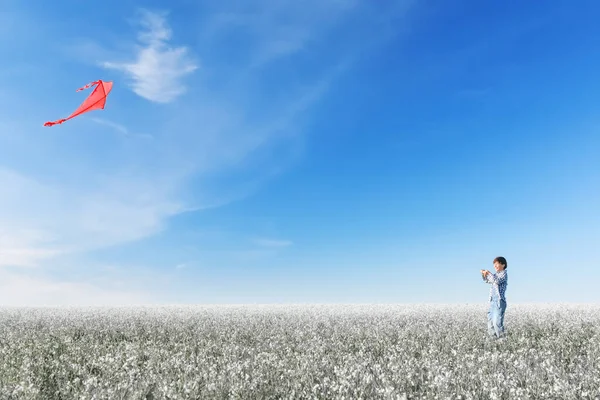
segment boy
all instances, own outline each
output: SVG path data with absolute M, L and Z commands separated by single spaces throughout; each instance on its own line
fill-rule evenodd
M 490 306 L 488 313 L 488 334 L 495 339 L 497 339 L 505 336 L 504 321 L 504 316 L 507 305 L 505 295 L 507 284 L 507 260 L 503 257 L 496 257 L 492 262 L 497 273 L 493 275 L 490 271 L 484 270 L 480 270 L 484 281 L 492 285 L 489 296 Z

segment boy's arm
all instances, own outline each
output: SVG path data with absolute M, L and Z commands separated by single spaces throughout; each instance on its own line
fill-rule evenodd
M 485 283 L 491 283 L 488 278 L 491 273 L 488 272 L 490 271 L 482 270 L 481 269 L 482 275 L 482 277 Z
M 506 275 L 503 275 L 500 277 L 499 278 L 497 274 L 492 274 L 491 272 L 487 274 L 486 275 L 486 280 L 488 283 L 495 284 L 499 284 L 503 282 L 506 278 Z
M 492 276 L 493 279 L 493 277 L 492 273 L 486 271 L 486 275 L 485 273 L 484 278 L 485 282 L 490 284 L 494 282 L 490 280 Z

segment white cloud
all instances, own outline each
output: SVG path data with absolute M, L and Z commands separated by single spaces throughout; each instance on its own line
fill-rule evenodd
M 99 286 L 84 282 L 60 281 L 42 277 L 37 277 L 22 273 L 16 274 L 0 269 L 0 306 L 80 306 L 99 306 L 149 304 L 153 301 L 147 294 L 126 288 L 120 289 Z M 113 286 L 120 286 L 117 280 Z
M 40 260 L 54 256 L 63 252 L 53 242 L 55 238 L 50 231 L 45 230 L 49 218 L 46 212 L 56 204 L 58 194 L 54 191 L 20 175 L 16 172 L 0 168 L 0 265 L 34 266 Z M 41 198 L 46 198 L 45 204 L 37 203 Z
M 60 249 L 46 248 L 38 248 L 36 242 L 26 241 L 21 242 L 15 236 L 11 236 L 7 242 L 0 244 L 0 266 L 8 265 L 13 266 L 31 267 L 36 265 L 41 261 L 58 255 L 62 253 Z M 6 232 L 2 233 L 6 236 Z
M 70 257 L 73 265 L 84 271 L 89 269 L 89 262 L 78 263 L 77 254 L 139 240 L 161 232 L 169 218 L 186 211 L 218 206 L 243 198 L 281 170 L 302 151 L 302 134 L 306 112 L 325 94 L 347 60 L 341 51 L 327 60 L 321 59 L 318 52 L 313 55 L 320 60 L 310 75 L 289 79 L 286 73 L 297 69 L 282 70 L 283 74 L 264 74 L 256 68 L 272 65 L 273 61 L 310 49 L 311 41 L 333 25 L 350 9 L 341 3 L 322 3 L 314 0 L 309 8 L 293 2 L 273 4 L 263 1 L 251 5 L 261 18 L 233 9 L 232 13 L 246 29 L 236 32 L 242 36 L 252 34 L 247 46 L 241 46 L 248 56 L 242 63 L 229 63 L 228 55 L 238 50 L 230 46 L 223 52 L 209 53 L 204 63 L 209 65 L 210 85 L 199 84 L 189 101 L 176 108 L 160 107 L 159 123 L 148 122 L 149 104 L 143 101 L 126 105 L 124 125 L 92 115 L 62 126 L 45 136 L 34 129 L 27 130 L 31 120 L 19 121 L 4 107 L 0 109 L 0 135 L 4 141 L 0 153 L 0 266 L 22 267 L 20 272 L 0 275 L 0 300 L 18 303 L 44 302 L 64 292 L 60 301 L 87 302 L 134 302 L 144 299 L 142 293 L 129 296 L 106 282 L 90 283 L 55 280 L 28 275 L 34 270 L 63 264 Z M 185 80 L 197 67 L 187 46 L 171 47 L 172 33 L 163 14 L 142 12 L 139 48 L 125 59 L 89 40 L 79 41 L 87 58 L 78 53 L 84 65 L 92 55 L 108 60 L 134 60 L 127 62 L 110 62 L 103 65 L 123 72 L 132 79 L 132 90 L 143 98 L 160 103 L 173 101 L 187 90 Z M 254 243 L 263 247 L 236 255 L 241 260 L 262 259 L 293 243 L 286 240 L 260 238 Z M 29 97 L 17 86 L 8 84 L 4 92 L 20 93 L 22 104 L 49 104 L 53 95 L 44 93 Z M 200 48 L 224 49 L 221 35 L 230 27 L 217 24 L 214 35 L 205 35 Z M 133 271 L 128 283 L 137 282 L 148 271 Z M 174 268 L 182 273 L 197 261 L 190 257 L 189 262 Z M 182 253 L 163 263 L 172 271 Z M 143 140 L 135 131 L 142 130 L 152 135 L 153 140 Z M 102 125 L 115 130 L 121 135 L 110 135 L 98 128 Z M 275 87 L 284 96 L 271 98 L 269 91 Z M 111 118 L 120 111 L 116 108 L 100 115 Z M 143 265 L 142 253 L 134 262 Z M 280 17 L 291 20 L 288 28 Z M 332 37 L 326 40 L 334 43 L 341 38 Z M 15 97 L 11 97 L 6 104 L 14 105 Z M 232 65 L 230 69 L 220 70 L 226 64 Z
M 42 261 L 65 253 L 85 251 L 141 239 L 161 230 L 165 219 L 184 210 L 183 206 L 168 200 L 172 195 L 167 186 L 141 180 L 139 176 L 131 177 L 118 176 L 107 182 L 97 182 L 96 190 L 88 191 L 66 183 L 48 185 L 13 171 L 0 168 L 0 265 L 23 266 L 32 266 Z
M 135 142 L 136 136 L 125 126 L 93 115 L 91 121 L 111 128 L 131 140 L 126 143 L 103 135 L 99 146 L 81 146 L 80 133 L 41 137 L 35 132 L 24 132 L 15 121 L 7 117 L 12 126 L 1 131 L 10 131 L 12 149 L 0 149 L 0 154 L 19 153 L 32 154 L 31 143 L 36 142 L 35 153 L 25 171 L 20 168 L 0 168 L 0 250 L 4 257 L 0 264 L 29 266 L 61 254 L 91 250 L 138 240 L 162 231 L 167 219 L 182 212 L 217 206 L 242 198 L 279 171 L 289 158 L 297 157 L 301 150 L 302 115 L 327 92 L 331 83 L 342 71 L 346 61 L 343 57 L 321 63 L 317 75 L 293 82 L 278 82 L 255 71 L 254 56 L 238 66 L 238 76 L 253 76 L 252 84 L 199 87 L 204 96 L 191 98 L 189 103 L 164 116 L 162 125 L 154 127 L 153 140 Z M 236 33 L 253 36 L 247 52 L 259 55 L 262 64 L 308 47 L 310 40 L 334 25 L 357 5 L 353 2 L 321 2 L 313 0 L 310 7 L 291 2 L 276 5 L 262 1 L 248 6 L 251 10 L 240 10 L 230 3 L 209 18 L 203 48 L 222 45 L 220 36 L 234 21 L 245 29 Z M 133 89 L 141 96 L 157 102 L 171 101 L 184 91 L 182 79 L 197 67 L 188 57 L 188 47 L 171 48 L 168 44 L 172 37 L 165 14 L 141 11 L 139 24 L 143 29 L 137 36 L 140 46 L 134 63 L 108 63 L 107 66 L 127 72 L 133 79 Z M 281 99 L 255 98 L 261 86 L 270 87 L 276 84 L 285 87 L 286 96 Z M 263 242 L 263 246 L 283 246 L 280 242 Z M 228 75 L 228 71 L 214 76 L 218 82 Z M 213 53 L 212 66 L 223 57 Z M 86 41 L 89 47 L 102 50 L 92 42 Z M 135 125 L 136 118 L 134 114 L 128 124 Z M 92 131 L 87 136 L 95 140 Z
M 165 19 L 166 15 L 142 10 L 140 23 L 145 30 L 139 32 L 138 39 L 141 45 L 137 52 L 136 60 L 132 62 L 121 63 L 109 62 L 102 63 L 105 68 L 119 70 L 128 75 L 132 80 L 132 88 L 135 93 L 148 100 L 159 103 L 170 103 L 187 91 L 182 79 L 199 68 L 190 57 L 188 48 L 184 46 L 172 48 L 168 46 L 168 42 L 171 38 L 172 33 Z

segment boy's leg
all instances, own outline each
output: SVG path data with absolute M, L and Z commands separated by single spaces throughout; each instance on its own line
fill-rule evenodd
M 499 334 L 499 337 L 505 336 L 504 319 L 504 317 L 507 305 L 505 300 L 501 300 L 499 304 L 500 304 L 498 315 L 498 319 L 497 326 Z
M 492 337 L 496 337 L 496 334 L 494 326 L 494 322 L 496 311 L 495 313 L 494 301 L 490 301 L 490 307 L 488 311 L 488 335 Z
M 494 303 L 495 311 L 493 317 L 493 325 L 497 338 L 503 337 L 504 333 L 504 327 L 503 323 L 504 319 L 504 314 L 506 307 L 506 302 L 501 300 L 497 300 L 492 303 Z

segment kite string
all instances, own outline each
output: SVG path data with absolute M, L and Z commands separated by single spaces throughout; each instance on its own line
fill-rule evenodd
M 82 91 L 100 83 L 100 81 L 95 81 L 88 84 L 83 87 L 76 90 L 76 92 Z

